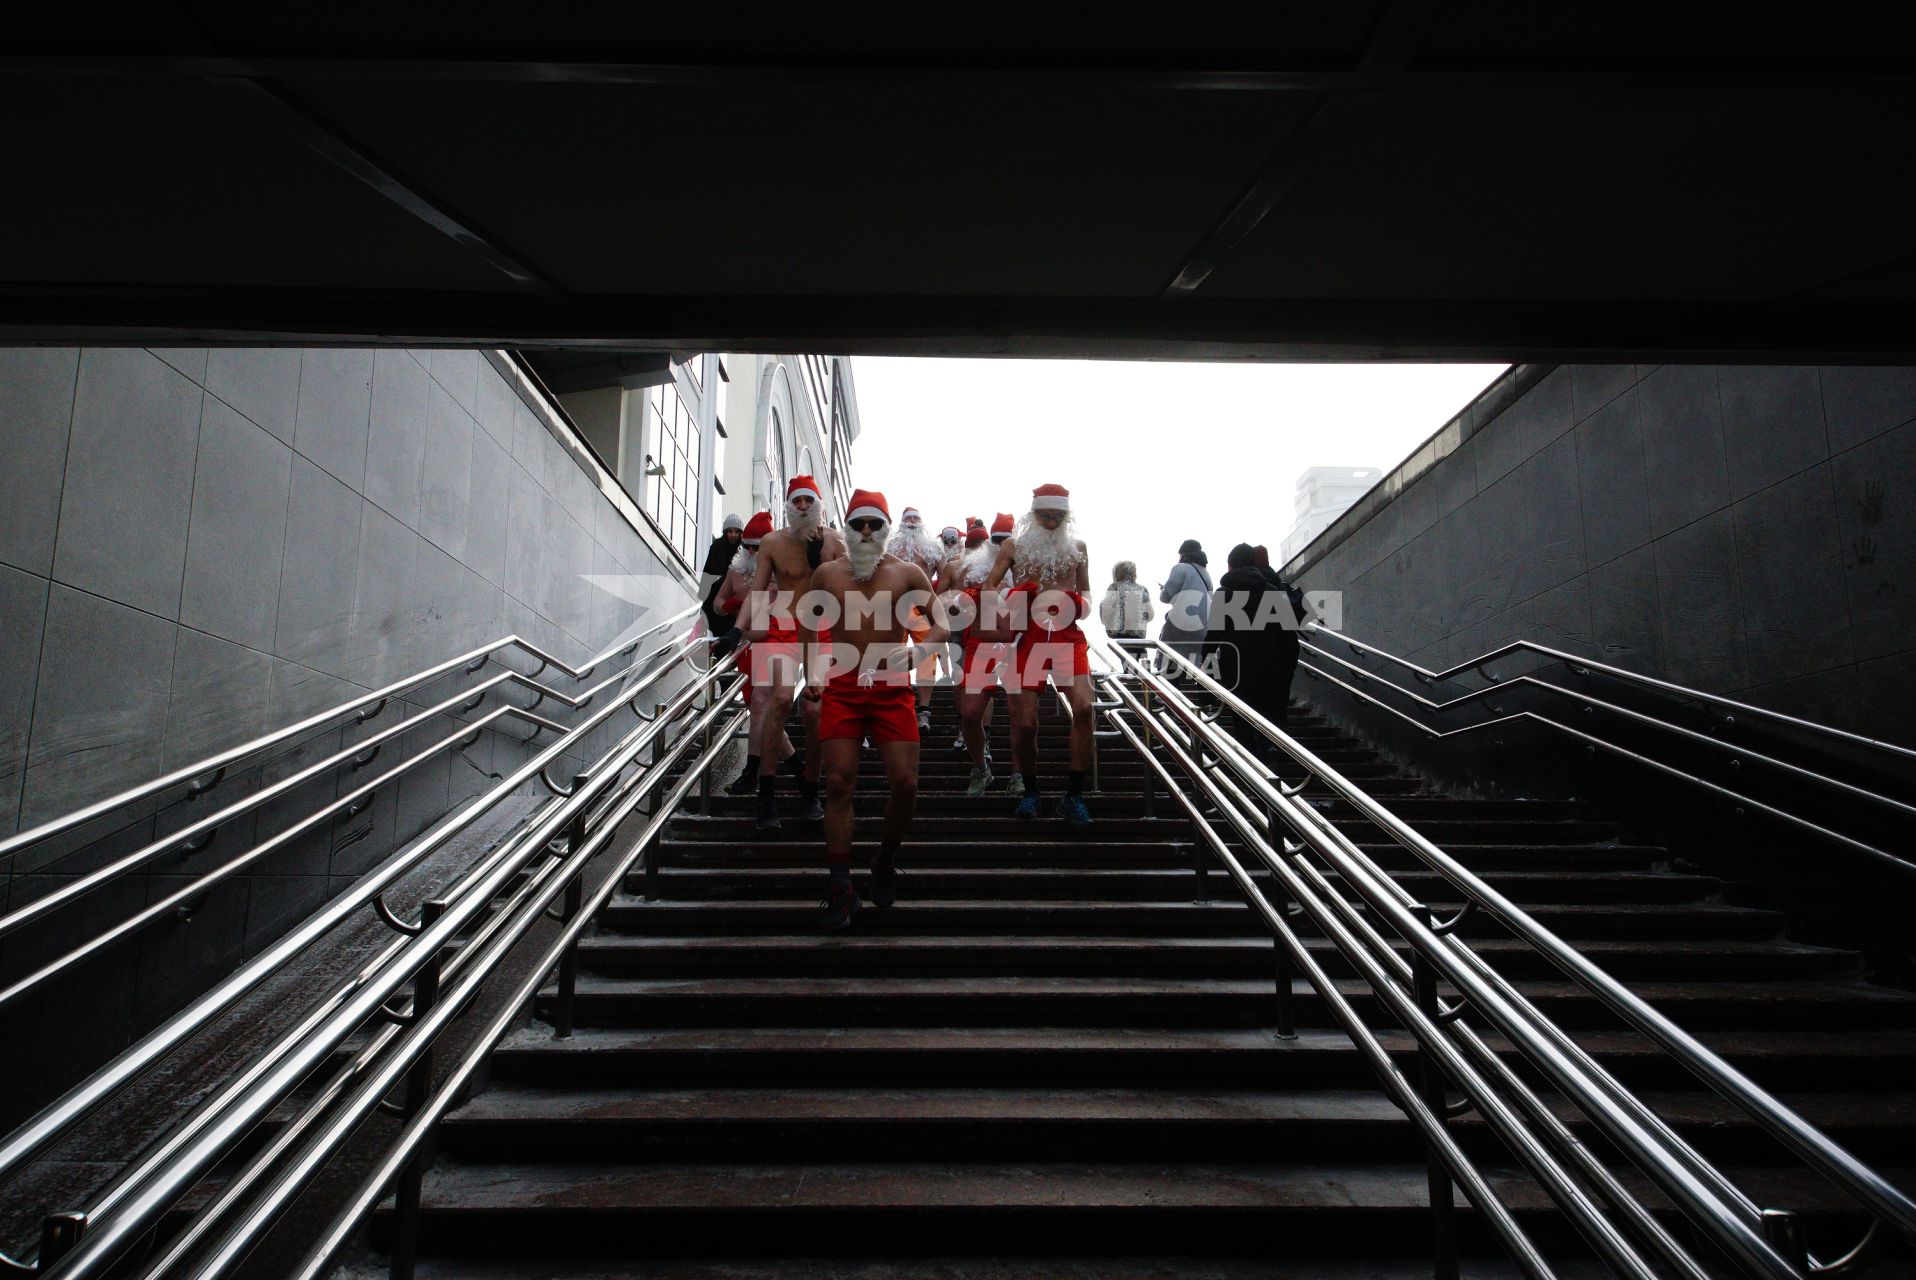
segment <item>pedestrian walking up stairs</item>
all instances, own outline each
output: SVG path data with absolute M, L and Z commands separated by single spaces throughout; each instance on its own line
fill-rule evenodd
M 1909 1275 L 1916 1178 L 1916 994 L 1870 984 L 1852 952 L 1792 942 L 1782 914 L 1733 904 L 1716 878 L 1673 868 L 1667 849 L 1623 840 L 1613 813 L 1584 805 L 1449 797 L 1326 720 L 1298 710 L 1282 735 L 1192 669 L 1178 684 L 1116 649 L 1098 681 L 1099 760 L 1089 831 L 1013 820 L 1007 794 L 968 797 L 949 704 L 935 710 L 897 905 L 862 908 L 848 934 L 821 934 L 822 844 L 787 787 L 784 827 L 764 833 L 708 772 L 743 723 L 724 667 L 696 680 L 568 783 L 540 773 L 556 795 L 458 891 L 437 898 L 360 986 L 322 1000 L 264 1066 L 198 1108 L 226 1107 L 121 1183 L 98 1216 L 48 1220 L 41 1275 L 233 1275 L 250 1254 L 258 1274 L 615 1277 L 1449 1276 L 1803 1277 L 1873 1264 L 1873 1275 Z M 867 758 L 857 802 L 857 864 L 874 855 L 884 780 Z M 1063 776 L 1067 720 L 1048 705 L 1039 730 L 1048 779 Z M 1277 743 L 1273 771 L 1221 731 L 1220 709 Z M 1001 776 L 1011 759 L 1003 715 L 990 736 Z M 625 692 L 593 717 L 644 703 Z

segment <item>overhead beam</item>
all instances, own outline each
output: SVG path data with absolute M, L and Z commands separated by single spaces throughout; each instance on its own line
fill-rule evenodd
M 286 135 L 375 192 L 390 204 L 456 243 L 518 286 L 555 296 L 562 292 L 552 280 L 444 202 L 439 201 L 355 139 L 298 100 L 246 59 L 233 57 L 221 50 L 190 16 L 182 12 L 177 37 L 178 51 L 166 60 L 202 67 L 194 76 L 213 91 L 243 105 L 282 130 Z
M 1415 299 L 1222 301 L 978 299 L 572 297 L 559 302 L 530 295 L 435 295 L 116 288 L 0 288 L 0 344 L 467 346 L 765 351 L 871 354 L 1251 361 L 1288 360 L 1652 361 L 1916 363 L 1916 310 L 1903 303 L 1762 304 L 1590 299 L 1532 302 Z
M 244 77 L 283 83 L 307 80 L 743 88 L 828 87 L 1151 89 L 1216 92 L 1321 93 L 1388 89 L 1591 91 L 1619 87 L 1769 90 L 1795 92 L 1875 80 L 1905 86 L 1916 59 L 1881 57 L 1735 60 L 1723 58 L 1508 59 L 1459 65 L 1426 62 L 1387 70 L 1123 59 L 907 59 L 887 58 L 709 61 L 288 56 L 280 55 L 139 55 L 74 52 L 0 55 L 0 76 L 148 80 Z
M 1163 291 L 1165 299 L 1188 298 L 1201 288 L 1221 263 L 1298 184 L 1307 170 L 1326 149 L 1347 136 L 1353 127 L 1375 108 L 1381 89 L 1341 89 L 1321 94 L 1311 109 L 1273 151 L 1251 183 L 1191 251 Z M 1361 75 L 1389 77 L 1400 73 L 1409 62 L 1436 14 L 1436 0 L 1393 0 L 1382 12 L 1356 68 Z

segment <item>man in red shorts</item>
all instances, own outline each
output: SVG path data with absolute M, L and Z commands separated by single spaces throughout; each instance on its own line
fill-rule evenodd
M 987 734 L 1002 669 L 1009 659 L 1009 633 L 1003 630 L 1002 592 L 986 592 L 984 585 L 994 564 L 997 549 L 987 544 L 987 530 L 981 523 L 973 525 L 968 536 L 968 554 L 951 566 L 943 580 L 955 624 L 962 623 L 963 634 L 957 691 L 961 740 L 972 765 L 966 795 L 982 796 L 994 780 Z
M 811 588 L 837 607 L 829 676 L 822 684 L 814 673 L 804 696 L 819 707 L 819 737 L 824 754 L 826 848 L 829 876 L 823 923 L 828 930 L 847 929 L 860 903 L 851 880 L 855 792 L 861 742 L 869 738 L 878 752 L 889 786 L 878 855 L 871 867 L 873 904 L 886 908 L 897 899 L 897 855 L 915 809 L 920 743 L 910 671 L 929 648 L 945 641 L 947 631 L 931 606 L 931 582 L 924 570 L 885 551 L 891 520 L 884 495 L 859 489 L 851 498 L 846 518 L 848 557 L 823 563 L 812 576 Z M 908 637 L 914 611 L 927 613 L 927 644 L 914 646 Z
M 1073 828 L 1090 827 L 1092 820 L 1083 797 L 1083 784 L 1095 749 L 1087 640 L 1077 623 L 1086 611 L 1086 594 L 1090 589 L 1087 548 L 1075 535 L 1069 512 L 1069 492 L 1062 485 L 1044 484 L 1033 490 L 1032 508 L 1012 537 L 1003 543 L 986 585 L 989 589 L 1010 580 L 1011 621 L 1016 634 L 1013 659 L 1004 675 L 1011 711 L 1014 760 L 1023 778 L 1026 790 L 1012 816 L 1031 820 L 1041 815 L 1042 789 L 1036 760 L 1038 697 L 1047 679 L 1065 693 L 1070 709 L 1070 765 L 1066 793 L 1056 812 Z
M 940 540 L 932 536 L 924 525 L 921 513 L 915 508 L 907 506 L 904 510 L 886 548 L 887 553 L 919 567 L 929 578 L 936 574 L 944 558 L 945 549 Z M 918 721 L 921 736 L 930 730 L 930 716 L 938 656 L 934 649 L 915 672 L 917 693 Z M 913 642 L 922 642 L 927 628 L 921 619 L 912 625 Z
M 764 536 L 739 626 L 753 643 L 751 679 L 755 701 L 753 724 L 763 715 L 764 725 L 759 734 L 761 748 L 780 739 L 790 712 L 793 694 L 806 675 L 808 640 L 814 637 L 798 607 L 809 591 L 816 568 L 845 556 L 845 542 L 837 531 L 824 527 L 821 492 L 810 476 L 799 475 L 788 483 L 785 527 Z M 821 761 L 815 724 L 816 702 L 806 701 L 803 712 L 807 731 L 805 761 L 796 779 L 803 804 L 801 819 L 812 823 L 824 817 L 817 790 Z M 775 802 L 776 771 L 761 771 L 755 824 L 759 830 L 777 829 L 781 824 Z M 814 635 L 820 646 L 831 643 L 827 628 Z
M 766 717 L 762 713 L 764 699 L 753 700 L 752 651 L 748 643 L 738 655 L 738 670 L 745 675 L 744 695 L 747 706 L 755 711 L 750 720 L 746 764 L 740 776 L 724 788 L 728 795 L 743 796 L 756 793 L 763 758 L 769 757 L 772 769 L 794 758 L 793 746 L 782 730 L 768 744 L 763 736 Z M 757 555 L 763 539 L 773 530 L 770 511 L 760 511 L 743 525 L 741 543 L 714 597 L 715 610 L 722 616 L 738 617 L 744 605 L 757 567 Z M 739 633 L 735 630 L 728 633 L 715 653 L 718 657 L 738 643 Z

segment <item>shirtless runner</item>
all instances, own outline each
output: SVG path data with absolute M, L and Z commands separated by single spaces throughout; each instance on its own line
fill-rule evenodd
M 925 529 L 922 516 L 916 508 L 906 507 L 899 518 L 898 527 L 886 547 L 887 553 L 921 569 L 929 578 L 937 572 L 944 557 L 944 546 Z M 915 670 L 918 727 L 922 736 L 930 730 L 929 712 L 932 703 L 939 651 L 933 649 Z M 912 627 L 913 641 L 922 642 L 926 633 L 926 624 L 920 619 Z
M 1026 786 L 1013 817 L 1033 820 L 1041 815 L 1041 784 L 1037 769 L 1037 698 L 1047 678 L 1065 693 L 1070 710 L 1070 765 L 1066 793 L 1056 812 L 1073 828 L 1090 827 L 1092 820 L 1083 797 L 1083 785 L 1094 751 L 1091 685 L 1087 641 L 1077 622 L 1085 614 L 1090 586 L 1086 545 L 1077 539 L 1069 516 L 1069 493 L 1062 485 L 1044 484 L 1033 490 L 1032 508 L 1013 536 L 1003 544 L 985 585 L 991 589 L 1009 580 L 1016 635 L 1013 658 L 1003 674 L 1011 706 L 1013 757 Z
M 836 607 L 828 680 L 809 679 L 804 699 L 818 708 L 826 790 L 825 833 L 829 877 L 822 924 L 829 930 L 847 929 L 860 903 L 851 879 L 855 792 L 861 742 L 868 738 L 876 747 L 890 788 L 882 822 L 880 850 L 871 867 L 871 899 L 876 906 L 888 907 L 897 899 L 897 855 L 915 808 L 920 747 L 910 672 L 931 645 L 942 643 L 947 633 L 932 605 L 931 581 L 924 570 L 885 551 L 890 516 L 884 495 L 859 489 L 850 500 L 847 518 L 849 556 L 822 564 L 812 577 L 812 590 Z M 928 643 L 912 644 L 909 638 L 913 613 L 924 612 Z
M 947 615 L 953 595 L 962 588 L 958 582 L 965 557 L 973 544 L 967 541 L 971 529 L 982 525 L 976 516 L 966 517 L 963 529 L 958 526 L 947 526 L 940 534 L 944 549 L 943 558 L 933 578 L 934 588 Z M 949 624 L 950 636 L 946 646 L 946 664 L 957 687 L 960 670 L 962 624 Z M 954 755 L 963 757 L 969 753 L 962 729 L 955 736 L 951 749 Z
M 805 650 L 812 639 L 827 645 L 832 637 L 828 628 L 813 635 L 795 608 L 811 588 L 814 572 L 820 565 L 845 558 L 845 541 L 839 533 L 824 526 L 820 491 L 811 476 L 799 475 L 788 483 L 785 527 L 764 536 L 739 626 L 753 643 L 751 678 L 753 695 L 752 717 L 762 746 L 779 740 L 790 712 L 793 694 L 807 671 Z M 802 713 L 806 730 L 805 762 L 797 780 L 803 804 L 802 821 L 821 821 L 824 812 L 818 796 L 820 756 L 815 701 L 804 701 Z M 755 825 L 762 831 L 781 826 L 775 802 L 776 771 L 760 774 Z
M 743 525 L 741 543 L 713 598 L 717 614 L 737 618 L 748 598 L 762 540 L 773 530 L 770 511 L 760 511 Z M 777 733 L 769 744 L 764 740 L 765 715 L 752 714 L 749 723 L 747 756 L 742 774 L 724 788 L 728 795 L 745 796 L 757 792 L 762 761 L 769 756 L 773 770 L 789 761 L 796 769 L 803 766 L 784 731 Z M 751 647 L 747 645 L 739 656 L 737 667 L 746 677 L 744 693 L 748 709 L 762 705 L 753 700 Z M 714 655 L 722 657 L 740 638 L 734 632 L 724 637 Z
M 954 624 L 963 623 L 963 637 L 957 684 L 961 742 L 972 766 L 967 786 L 967 796 L 983 796 L 994 779 L 987 735 L 1003 668 L 1008 660 L 1010 634 L 1003 629 L 1002 592 L 985 590 L 984 584 L 996 562 L 997 548 L 987 544 L 987 529 L 979 522 L 968 535 L 968 552 L 951 566 L 943 581 Z M 1004 517 L 1006 536 L 1010 531 L 1010 518 Z

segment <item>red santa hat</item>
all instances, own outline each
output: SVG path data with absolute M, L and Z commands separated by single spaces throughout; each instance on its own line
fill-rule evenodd
M 965 519 L 965 527 L 968 531 L 973 526 L 984 527 L 984 522 L 980 517 L 974 516 L 967 516 Z
M 786 499 L 788 503 L 799 497 L 811 497 L 815 502 L 822 501 L 820 490 L 813 477 L 806 475 L 797 475 L 792 477 L 788 484 Z
M 1000 512 L 996 516 L 992 524 L 990 532 L 993 539 L 1000 539 L 1011 536 L 1015 527 L 1015 518 L 1009 513 Z
M 887 525 L 892 523 L 887 502 L 883 494 L 878 492 L 861 489 L 854 491 L 850 499 L 845 519 L 848 527 L 853 520 L 874 517 L 882 519 Z
M 1069 510 L 1069 491 L 1064 486 L 1056 484 L 1042 484 L 1032 491 L 1032 511 L 1058 511 L 1063 512 Z
M 770 511 L 759 511 L 744 525 L 742 533 L 742 544 L 748 546 L 757 547 L 764 537 L 772 531 L 773 521 Z
M 987 537 L 986 527 L 980 522 L 973 522 L 968 529 L 965 538 L 965 544 L 968 548 L 975 547 L 983 543 Z
M 913 517 L 918 517 L 922 524 L 922 517 L 920 512 L 914 507 L 906 506 L 901 513 L 901 523 L 905 520 L 909 519 Z

